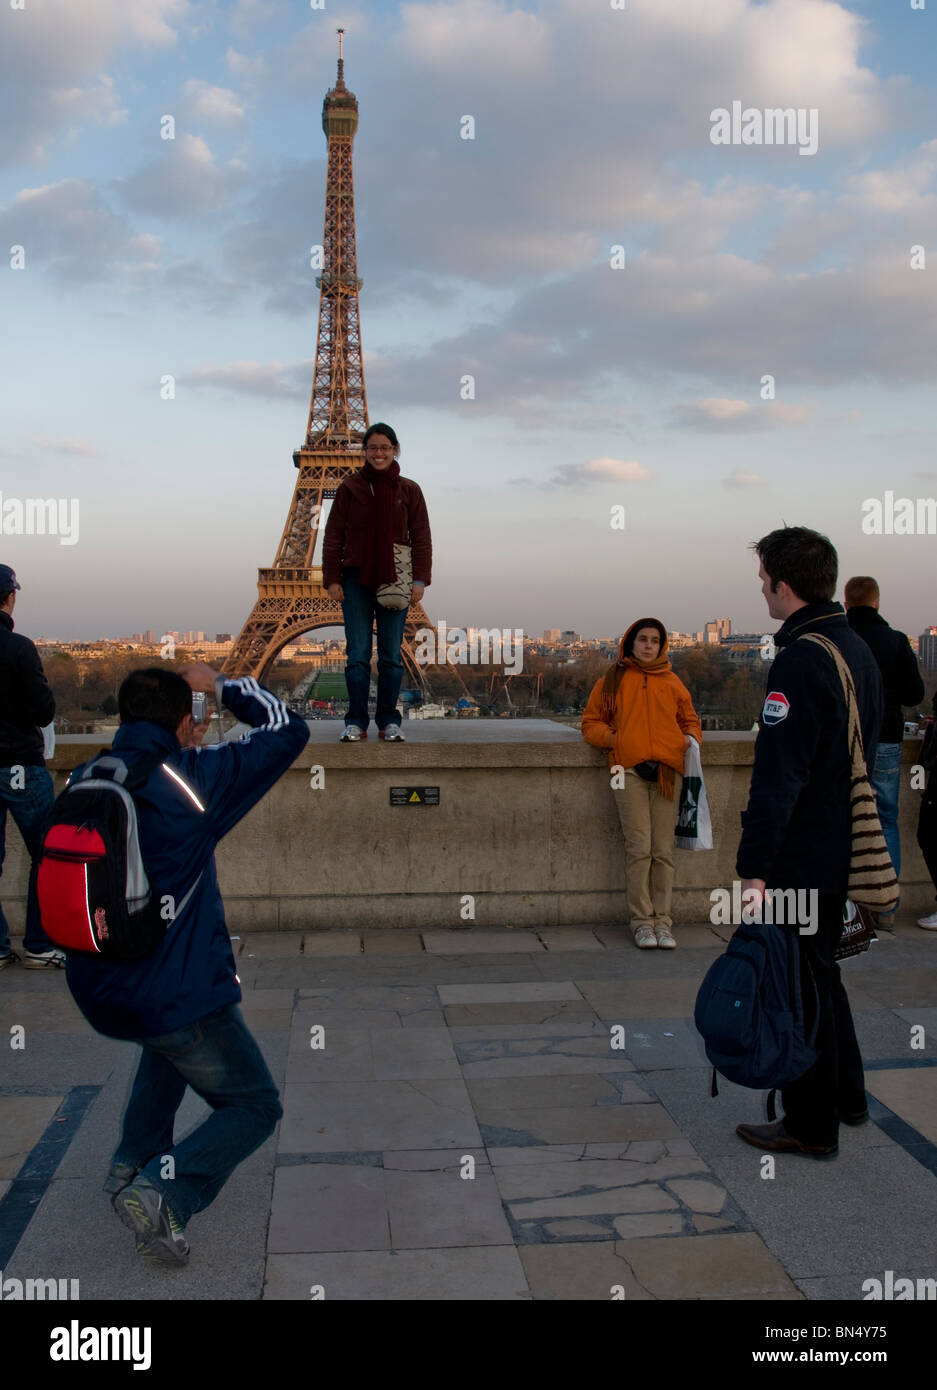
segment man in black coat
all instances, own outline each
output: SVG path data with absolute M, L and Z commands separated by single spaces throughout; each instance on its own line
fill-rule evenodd
M 20 585 L 12 568 L 0 564 L 0 871 L 4 857 L 6 817 L 8 808 L 19 829 L 32 861 L 29 876 L 23 966 L 39 969 L 60 968 L 65 965 L 65 953 L 55 947 L 42 928 L 36 892 L 36 856 L 45 819 L 55 799 L 52 778 L 45 766 L 42 727 L 53 720 L 56 705 L 34 644 L 25 636 L 14 633 L 13 610 Z M 0 971 L 19 959 L 10 948 L 8 924 L 0 908 Z
M 772 1125 L 738 1125 L 739 1136 L 763 1151 L 833 1157 L 838 1152 L 838 1122 L 858 1124 L 868 1118 L 863 1069 L 849 1006 L 834 956 L 842 933 L 851 847 L 851 763 L 846 705 L 841 680 L 832 657 L 813 642 L 797 640 L 809 632 L 824 635 L 839 649 L 853 677 L 866 758 L 873 761 L 883 712 L 883 683 L 870 648 L 852 632 L 841 605 L 832 601 L 839 566 L 835 549 L 826 537 L 802 527 L 786 527 L 770 533 L 753 546 L 761 562 L 759 574 L 770 617 L 784 620 L 774 639 L 778 652 L 770 668 L 756 742 L 752 780 L 737 859 L 742 891 L 774 889 L 816 890 L 817 920 L 798 935 L 808 1028 L 814 1006 L 811 976 L 816 986 L 818 1060 L 801 1078 L 782 1089 L 783 1119 Z
M 915 706 L 924 699 L 925 689 L 918 662 L 905 633 L 892 629 L 879 612 L 880 592 L 876 579 L 868 576 L 850 578 L 844 589 L 844 602 L 850 627 L 869 645 L 883 678 L 885 706 L 874 765 L 869 765 L 870 782 L 875 792 L 882 829 L 896 875 L 900 879 L 900 839 L 898 822 L 901 752 L 904 730 L 903 706 Z M 876 922 L 890 928 L 894 911 L 888 914 L 876 913 Z

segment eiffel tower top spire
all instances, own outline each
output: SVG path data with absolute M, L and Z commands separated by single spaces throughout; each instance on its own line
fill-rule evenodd
M 363 282 L 357 275 L 352 153 L 352 144 L 358 125 L 358 101 L 344 84 L 343 32 L 340 28 L 337 82 L 323 100 L 322 125 L 328 141 L 328 156 L 322 274 L 315 280 L 320 292 L 319 319 L 313 388 L 304 447 L 331 452 L 345 451 L 359 445 L 368 421 L 360 342 L 358 292 Z

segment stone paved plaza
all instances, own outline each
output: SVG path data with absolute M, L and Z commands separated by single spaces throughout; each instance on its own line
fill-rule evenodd
M 678 927 L 678 951 L 637 952 L 626 930 L 604 928 L 268 933 L 235 940 L 247 1018 L 281 1087 L 285 1114 L 277 1134 L 238 1169 L 216 1202 L 188 1225 L 192 1256 L 184 1270 L 143 1263 L 101 1189 L 137 1054 L 132 1046 L 95 1036 L 71 1001 L 63 977 L 13 968 L 0 975 L 0 1036 L 24 1027 L 24 1048 L 4 1048 L 0 1085 L 0 1265 L 5 1277 L 79 1279 L 81 1299 L 134 1299 L 365 1300 L 608 1300 L 617 1295 L 632 1300 L 860 1300 L 869 1277 L 937 1278 L 937 934 L 920 931 L 908 917 L 866 955 L 843 966 L 867 1069 L 871 1124 L 841 1131 L 839 1159 L 830 1163 L 780 1156 L 768 1177 L 760 1154 L 734 1136 L 737 1121 L 761 1121 L 763 1097 L 720 1081 L 718 1098 L 691 1017 L 698 983 L 732 929 Z M 178 1118 L 177 1138 L 206 1111 L 190 1091 Z

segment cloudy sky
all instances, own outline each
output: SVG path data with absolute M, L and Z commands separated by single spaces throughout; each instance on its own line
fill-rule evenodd
M 71 638 L 156 628 L 240 629 L 256 594 L 256 567 L 272 564 L 296 480 L 291 451 L 303 441 L 319 310 L 308 250 L 321 239 L 326 151 L 320 104 L 335 79 L 338 25 L 345 26 L 346 82 L 360 100 L 355 172 L 362 329 L 370 420 L 387 419 L 402 437 L 402 470 L 423 486 L 433 526 L 436 565 L 426 610 L 451 623 L 612 633 L 650 612 L 681 631 L 728 614 L 739 630 L 769 630 L 749 542 L 784 522 L 825 530 L 840 551 L 841 577 L 872 572 L 882 584 L 884 615 L 911 633 L 937 621 L 937 536 L 864 534 L 864 501 L 937 496 L 934 419 L 937 318 L 937 102 L 933 77 L 937 8 L 889 0 L 597 0 L 445 0 L 441 3 L 237 0 L 28 0 L 20 10 L 0 7 L 0 272 L 6 389 L 0 423 L 1 497 L 78 500 L 81 529 L 74 545 L 51 535 L 0 535 L 0 559 L 20 573 L 19 626 L 30 634 Z M 819 142 L 713 144 L 713 110 L 801 109 Z M 175 399 L 160 396 L 165 376 L 176 378 Z M 613 508 L 625 507 L 625 529 L 612 528 Z

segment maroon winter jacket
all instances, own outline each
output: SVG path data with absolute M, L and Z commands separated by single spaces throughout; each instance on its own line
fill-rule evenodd
M 344 480 L 338 488 L 325 529 L 322 554 L 323 584 L 326 589 L 341 581 L 341 569 L 362 566 L 366 560 L 368 547 L 373 544 L 376 501 L 362 469 Z M 413 581 L 428 585 L 431 581 L 432 545 L 427 509 L 421 489 L 415 481 L 400 476 L 395 491 L 394 524 L 394 543 L 411 544 Z

